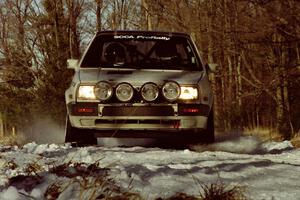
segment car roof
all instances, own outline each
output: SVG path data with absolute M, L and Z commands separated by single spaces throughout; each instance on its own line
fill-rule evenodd
M 180 32 L 174 32 L 156 31 L 149 31 L 131 30 L 110 30 L 106 31 L 101 31 L 97 32 L 97 35 L 119 35 L 124 34 L 141 35 L 153 35 L 166 36 L 170 37 L 175 36 L 185 37 L 187 38 L 191 37 L 186 33 Z

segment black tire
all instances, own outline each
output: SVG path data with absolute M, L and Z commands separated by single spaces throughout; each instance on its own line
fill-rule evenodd
M 207 143 L 214 143 L 215 139 L 214 122 L 214 113 L 212 108 L 208 117 L 207 126 L 207 128 L 204 135 L 204 142 Z
M 215 139 L 214 128 L 214 117 L 213 110 L 211 110 L 209 115 L 208 117 L 207 126 L 206 130 L 200 129 L 196 129 L 194 133 L 191 137 L 189 141 L 190 141 L 190 144 L 199 144 L 199 143 L 203 144 L 207 144 L 214 143 Z
M 91 131 L 90 132 L 87 130 L 83 130 L 73 127 L 72 126 L 70 122 L 69 118 L 68 116 L 66 120 L 65 131 L 65 142 L 68 143 L 72 143 L 73 146 L 79 146 L 92 145 L 96 145 L 97 143 L 97 139 Z

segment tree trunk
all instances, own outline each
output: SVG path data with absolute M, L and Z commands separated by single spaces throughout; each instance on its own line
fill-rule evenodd
M 290 107 L 288 89 L 288 79 L 287 81 L 288 75 L 287 69 L 285 66 L 288 61 L 288 53 L 286 48 L 282 45 L 278 45 L 274 47 L 274 51 L 275 55 L 278 59 L 277 64 L 278 62 L 278 67 L 277 65 L 275 69 L 276 89 L 276 112 L 277 120 L 276 127 L 277 131 L 283 135 L 284 139 L 290 139 L 291 135 L 293 131 L 293 128 L 290 117 Z M 274 33 L 273 38 L 273 42 L 281 43 L 283 39 L 281 35 L 278 33 Z
M 96 5 L 97 3 L 96 7 L 96 11 L 97 27 L 97 31 L 101 31 L 102 29 L 102 22 L 101 22 L 102 20 L 101 15 L 102 17 L 101 12 L 103 4 L 102 0 L 96 0 Z
M 300 64 L 300 53 L 299 46 L 300 45 L 296 44 L 296 51 L 297 63 Z
M 213 34 L 213 30 L 214 16 L 208 16 L 208 14 L 207 13 L 208 27 L 207 25 L 208 31 L 208 63 L 215 63 L 213 52 L 214 44 Z M 211 83 L 212 90 L 213 92 L 214 102 L 213 107 L 214 105 L 214 115 L 216 120 L 215 121 L 216 126 L 219 127 L 219 123 L 218 119 L 221 117 L 219 117 L 218 98 L 216 90 L 216 78 L 214 73 L 210 73 L 209 76 Z M 209 1 L 209 12 L 212 13 L 213 11 L 214 6 L 212 1 Z
M 77 60 L 80 56 L 80 47 L 79 34 L 77 30 L 77 19 L 80 13 L 79 14 L 80 10 L 79 5 L 76 5 L 73 0 L 68 0 L 67 2 L 68 6 L 69 16 L 69 42 L 70 54 L 71 58 L 77 58 Z
M 0 111 L 0 138 L 3 137 L 4 137 L 4 124 L 3 115 Z
M 237 95 L 236 95 L 238 103 L 239 108 L 241 111 L 242 105 L 242 101 L 241 97 L 242 93 L 242 85 L 241 70 L 241 57 L 239 54 L 238 58 L 237 69 L 236 84 L 236 89 L 237 87 L 236 91 Z
M 146 21 L 146 29 L 148 30 L 152 30 L 152 20 L 149 10 L 149 6 L 147 0 L 142 0 L 141 3 L 142 7 L 141 11 L 142 9 L 142 27 L 145 27 L 143 26 L 144 22 L 143 24 L 143 19 L 147 20 Z
M 276 88 L 276 119 L 277 119 L 276 123 L 276 127 L 277 131 L 281 132 L 281 128 L 284 123 L 284 108 L 282 92 L 280 73 L 280 70 L 278 66 L 275 69 L 276 83 L 277 81 Z

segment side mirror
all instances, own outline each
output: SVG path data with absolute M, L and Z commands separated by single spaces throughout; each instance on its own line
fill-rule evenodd
M 206 68 L 208 72 L 212 73 L 216 72 L 217 68 L 218 68 L 218 64 L 214 63 L 208 63 L 207 65 L 206 63 Z
M 67 62 L 67 67 L 68 69 L 72 69 L 76 70 L 78 67 L 78 60 L 76 59 L 68 59 Z

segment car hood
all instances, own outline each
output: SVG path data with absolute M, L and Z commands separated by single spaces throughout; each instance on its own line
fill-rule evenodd
M 128 82 L 134 85 L 141 85 L 147 82 L 153 82 L 157 84 L 162 84 L 166 81 L 175 81 L 180 84 L 195 84 L 199 82 L 204 74 L 203 71 L 194 71 L 172 70 L 160 70 L 144 69 L 140 70 L 132 69 L 117 69 L 113 68 L 91 69 L 92 68 L 82 69 L 82 67 L 79 71 L 79 78 L 81 82 L 92 83 L 103 81 L 107 81 L 117 83 L 124 82 Z

